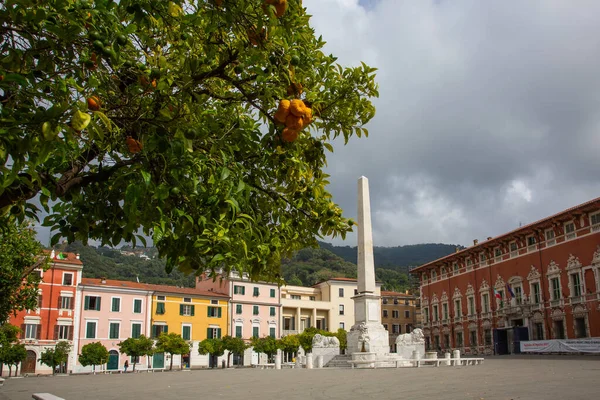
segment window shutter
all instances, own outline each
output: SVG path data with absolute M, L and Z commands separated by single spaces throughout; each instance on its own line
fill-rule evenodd
M 59 327 L 57 324 L 54 329 L 54 340 L 58 340 L 59 338 L 58 333 L 59 335 Z
M 158 326 L 154 325 L 152 327 L 152 337 L 155 337 L 153 338 L 157 337 L 157 327 Z
M 68 338 L 69 340 L 73 340 L 73 332 L 74 330 L 72 326 L 69 326 L 68 329 Z
M 99 311 L 101 310 L 101 297 L 97 297 L 96 304 L 96 310 Z
M 191 316 L 194 316 L 195 314 L 195 305 L 191 305 Z
M 43 303 L 42 302 L 43 298 L 41 294 L 39 295 L 38 296 L 38 304 L 37 308 L 41 308 Z
M 25 324 L 21 324 L 21 329 L 20 338 L 23 339 L 25 338 L 26 330 L 26 326 Z
M 62 301 L 63 297 L 61 296 L 59 296 L 58 299 L 58 306 L 57 308 L 61 309 L 62 307 Z
M 245 295 L 245 286 L 242 286 L 242 295 Z
M 218 310 L 218 315 L 217 313 L 218 318 L 221 318 L 222 316 L 222 308 L 220 307 L 216 310 Z
M 220 339 L 221 337 L 221 328 L 218 328 L 217 331 L 217 338 Z
M 207 328 L 207 339 L 211 339 L 212 337 L 212 330 L 211 328 Z
M 85 296 L 84 305 L 84 310 L 89 310 L 89 304 L 90 300 L 89 296 Z
M 168 325 L 165 325 L 164 327 L 164 331 L 162 332 L 167 333 L 168 333 Z
M 180 316 L 184 315 L 183 314 L 183 310 L 184 306 L 183 304 L 180 304 L 180 309 L 179 313 L 180 311 Z
M 39 339 L 41 338 L 41 335 L 42 325 L 40 324 L 37 325 L 36 338 Z
M 207 307 L 207 316 L 210 317 L 211 315 L 211 307 L 209 307 L 211 306 Z

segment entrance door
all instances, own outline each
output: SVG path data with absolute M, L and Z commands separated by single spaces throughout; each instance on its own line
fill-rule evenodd
M 27 351 L 26 359 L 22 362 L 21 373 L 24 374 L 31 374 L 35 373 L 36 363 L 36 353 L 30 350 Z
M 107 370 L 117 370 L 119 367 L 119 355 L 117 351 L 116 350 L 113 350 L 109 351 L 109 356 L 107 366 Z
M 153 356 L 153 360 L 152 367 L 155 368 L 164 368 L 164 353 L 155 353 Z
M 494 347 L 496 355 L 503 355 L 509 353 L 508 348 L 508 336 L 506 330 L 494 329 L 493 335 L 494 339 Z
M 526 327 L 518 326 L 520 327 L 515 327 L 513 331 L 513 354 L 519 354 L 521 353 L 520 346 L 520 342 L 529 340 L 528 328 Z

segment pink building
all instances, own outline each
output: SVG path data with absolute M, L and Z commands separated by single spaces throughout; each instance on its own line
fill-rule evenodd
M 277 284 L 262 282 L 252 282 L 245 276 L 240 278 L 238 274 L 232 273 L 228 278 L 213 280 L 204 274 L 197 279 L 196 288 L 209 291 L 224 293 L 230 297 L 229 310 L 230 321 L 228 331 L 228 335 L 249 340 L 253 337 L 263 337 L 270 336 L 276 338 L 281 338 L 280 321 L 281 304 L 280 300 L 281 296 L 280 289 Z M 247 365 L 259 363 L 259 355 L 249 349 L 241 360 L 235 359 L 233 363 Z
M 81 354 L 81 349 L 86 344 L 100 341 L 109 351 L 109 357 L 106 367 L 108 371 L 122 369 L 126 359 L 132 367 L 133 360 L 124 354 L 120 353 L 118 343 L 128 338 L 143 335 L 150 336 L 150 331 L 152 291 L 147 285 L 141 283 L 100 279 L 83 278 L 77 289 L 80 293 L 79 298 L 81 299 L 79 324 L 76 328 L 74 346 L 77 350 L 77 354 Z M 84 367 L 78 362 L 73 372 L 84 372 L 93 370 L 91 366 Z M 147 359 L 144 357 L 137 362 L 136 369 L 147 369 Z

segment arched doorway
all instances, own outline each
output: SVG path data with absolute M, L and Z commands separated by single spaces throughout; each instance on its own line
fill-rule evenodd
M 26 358 L 22 363 L 21 372 L 23 374 L 31 374 L 35 373 L 36 365 L 36 361 L 37 357 L 35 352 L 28 349 L 27 353 Z
M 109 352 L 109 357 L 107 365 L 107 370 L 117 370 L 119 367 L 119 354 L 116 350 L 112 350 L 110 351 Z

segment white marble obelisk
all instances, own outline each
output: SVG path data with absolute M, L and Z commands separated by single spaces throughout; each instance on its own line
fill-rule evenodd
M 371 218 L 368 179 L 363 176 L 358 179 L 358 255 L 357 263 L 358 271 L 358 293 L 354 298 L 355 322 L 347 336 L 348 346 L 348 353 L 353 354 L 359 352 L 375 353 L 379 356 L 390 352 L 388 332 L 381 323 L 381 301 L 376 289 Z

